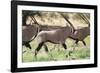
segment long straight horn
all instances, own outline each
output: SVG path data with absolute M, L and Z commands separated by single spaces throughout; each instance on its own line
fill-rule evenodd
M 87 22 L 89 27 L 90 27 L 90 23 L 88 17 L 87 19 L 86 15 L 83 14 L 83 15 L 85 18 Z
M 89 27 L 90 25 L 90 23 L 86 16 L 82 14 L 79 14 L 79 15 L 88 25 Z
M 40 24 L 36 21 L 35 17 L 33 17 L 31 15 L 32 20 L 38 25 Z
M 74 31 L 75 29 L 73 25 L 62 13 L 60 13 L 66 21 L 70 24 L 73 29 Z

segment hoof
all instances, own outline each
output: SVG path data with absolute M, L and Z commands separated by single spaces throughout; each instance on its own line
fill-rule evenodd
M 68 55 L 66 55 L 66 58 L 68 58 Z

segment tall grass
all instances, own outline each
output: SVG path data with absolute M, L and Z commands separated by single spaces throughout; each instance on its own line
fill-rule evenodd
M 67 46 L 67 50 L 64 49 L 60 44 L 56 44 L 56 47 L 55 44 L 50 43 L 46 43 L 49 49 L 49 53 L 45 52 L 44 48 L 43 46 L 39 52 L 38 51 L 37 60 L 34 55 L 34 50 L 35 50 L 37 46 L 37 42 L 35 41 L 34 41 L 30 43 L 32 47 L 32 50 L 27 49 L 29 48 L 24 47 L 21 49 L 24 49 L 22 50 L 27 52 L 23 53 L 22 58 L 24 63 L 25 62 L 33 62 L 40 61 L 38 62 L 43 61 L 52 61 L 67 60 L 72 60 L 85 59 L 89 59 L 90 57 L 90 37 L 88 37 L 85 39 L 85 41 L 87 45 L 88 46 L 84 46 L 82 42 L 78 42 L 80 43 L 77 45 L 73 44 L 75 43 L 75 41 L 71 39 L 67 39 L 66 42 Z M 69 53 L 70 51 L 70 56 L 68 55 Z

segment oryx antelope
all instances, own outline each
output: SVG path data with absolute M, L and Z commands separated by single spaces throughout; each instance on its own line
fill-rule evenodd
M 87 27 L 86 27 L 79 29 L 76 30 L 70 21 L 63 15 L 62 15 L 67 21 L 69 23 L 71 27 L 68 26 L 61 28 L 49 31 L 41 31 L 37 36 L 38 40 L 39 38 L 39 43 L 36 49 L 35 50 L 35 55 L 36 57 L 38 52 L 45 43 L 46 42 L 50 42 L 56 44 L 63 44 L 61 45 L 65 48 L 63 49 L 67 49 L 67 47 L 65 43 L 65 40 L 69 37 L 76 40 L 76 43 L 78 43 L 78 41 L 82 41 L 85 46 L 86 44 L 84 41 L 85 38 L 89 35 L 90 35 L 90 27 L 89 27 L 90 25 L 89 23 L 89 26 Z M 47 53 L 48 51 L 48 49 L 46 45 L 45 46 Z
M 76 29 L 75 33 L 70 35 L 69 38 L 71 38 L 77 41 L 74 43 L 78 44 L 79 40 L 80 42 L 81 40 L 86 47 L 86 44 L 84 40 L 89 34 L 90 36 L 90 27 L 82 27 L 84 28 Z
M 26 20 L 26 22 L 27 26 L 22 26 L 24 27 L 22 32 L 23 36 L 22 34 L 23 38 L 22 36 L 23 40 L 23 45 L 25 45 L 25 46 L 30 48 L 31 50 L 31 47 L 29 43 L 34 39 L 32 39 L 33 35 L 35 39 L 36 35 L 37 37 L 38 32 L 42 31 L 46 30 L 45 31 L 59 29 L 60 28 L 64 28 L 60 26 L 51 26 L 45 25 L 41 25 L 36 21 L 35 17 L 29 16 L 28 16 Z M 68 23 L 73 27 L 71 28 L 74 28 L 70 22 L 71 21 L 69 21 L 66 19 Z
M 80 42 L 81 40 L 86 47 L 86 44 L 84 40 L 86 37 L 90 35 L 90 23 L 88 19 L 83 15 L 80 15 L 82 18 L 88 25 L 87 27 L 83 27 L 75 30 L 75 33 L 70 35 L 69 38 L 71 38 L 77 41 L 74 43 L 78 44 L 79 40 Z
M 35 39 L 36 35 L 38 32 L 38 26 L 34 25 L 26 25 L 28 26 L 23 26 L 22 31 L 22 45 L 24 45 L 30 49 L 31 49 L 30 42 Z
M 36 49 L 35 50 L 35 56 L 36 58 L 37 54 L 43 45 L 45 46 L 45 49 L 48 53 L 48 49 L 46 45 L 45 44 L 46 42 L 50 42 L 54 44 L 60 44 L 65 48 L 63 49 L 67 49 L 67 45 L 66 47 L 65 41 L 69 36 L 72 32 L 73 34 L 72 29 L 71 27 L 67 25 L 68 26 L 57 29 L 49 31 L 42 31 L 38 33 L 37 37 L 38 41 L 38 45 Z
M 45 30 L 45 31 L 57 29 L 61 28 L 61 26 L 55 26 L 41 25 L 39 24 L 34 17 L 30 16 L 28 16 L 26 20 L 26 23 L 27 25 L 22 26 L 22 45 L 24 45 L 30 49 L 31 49 L 30 42 L 33 41 L 39 32 Z
M 58 26 L 47 26 L 38 24 L 38 23 L 34 17 L 30 17 L 32 18 L 32 21 L 33 19 L 36 24 L 37 22 L 37 26 L 38 25 L 40 30 L 38 31 L 42 31 L 38 33 L 37 38 L 38 40 L 39 38 L 38 45 L 38 46 L 35 50 L 35 56 L 36 56 L 38 52 L 41 48 L 43 45 L 45 47 L 45 51 L 48 52 L 48 49 L 45 43 L 48 42 L 50 42 L 56 44 L 60 44 L 65 48 L 63 49 L 67 49 L 67 47 L 65 43 L 66 38 L 68 38 L 71 33 L 72 33 L 74 29 L 72 24 L 68 22 L 71 26 L 66 25 L 68 26 L 64 27 Z M 44 32 L 44 30 L 45 30 L 45 31 Z M 48 31 L 49 30 L 51 31 Z

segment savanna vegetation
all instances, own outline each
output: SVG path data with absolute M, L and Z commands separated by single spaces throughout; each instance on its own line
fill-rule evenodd
M 83 40 L 86 42 L 86 46 L 84 46 L 82 42 L 78 42 L 78 44 L 75 44 L 75 40 L 68 38 L 66 40 L 67 50 L 65 51 L 66 50 L 62 47 L 63 46 L 59 44 L 55 44 L 48 42 L 46 44 L 49 49 L 48 48 L 49 52 L 50 53 L 45 52 L 44 47 L 42 47 L 40 51 L 39 51 L 37 55 L 37 59 L 35 58 L 34 53 L 35 50 L 38 45 L 37 42 L 38 44 L 37 38 L 31 42 L 30 43 L 30 44 L 32 48 L 32 49 L 27 48 L 29 47 L 23 46 L 22 51 L 23 51 L 22 54 L 23 62 L 29 62 L 44 61 L 50 61 L 54 60 L 52 61 L 67 60 L 72 60 L 85 59 L 89 59 L 90 57 L 90 36 L 87 37 Z M 60 12 L 50 12 L 44 11 L 46 12 L 42 11 L 25 11 L 25 9 L 22 13 L 23 16 L 22 17 L 23 21 L 22 22 L 23 26 L 28 25 L 25 23 L 29 22 L 26 20 L 28 19 L 27 16 L 30 16 L 35 17 L 36 21 L 37 19 L 38 24 L 43 25 L 58 26 L 63 26 L 63 27 L 67 25 L 65 24 L 69 25 L 69 23 L 58 13 Z M 81 16 L 84 15 L 88 20 L 89 22 L 90 18 L 90 14 L 88 13 L 79 13 L 71 12 L 62 13 L 66 16 L 66 18 L 72 23 L 75 28 L 75 29 L 84 28 L 82 27 L 87 27 L 88 25 L 89 24 L 85 21 L 84 20 Z M 68 55 L 69 53 L 70 51 L 70 56 Z M 33 23 L 34 25 L 34 21 L 32 21 Z

